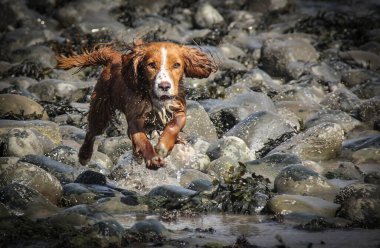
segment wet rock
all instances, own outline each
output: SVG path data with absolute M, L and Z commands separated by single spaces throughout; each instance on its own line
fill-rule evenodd
M 194 196 L 198 192 L 191 190 L 178 186 L 174 185 L 163 185 L 154 188 L 147 194 L 150 196 L 162 196 L 168 198 L 178 198 L 189 197 Z
M 289 6 L 290 2 L 287 0 L 268 0 L 262 1 L 258 0 L 248 1 L 248 9 L 255 11 L 266 13 L 270 11 L 281 11 L 286 10 Z
M 372 127 L 377 130 L 380 130 L 379 124 L 380 120 L 380 97 L 374 97 L 363 102 L 358 108 L 358 116 L 362 121 L 366 123 L 371 127 Z
M 338 164 L 338 168 L 335 169 L 326 173 L 326 177 L 330 179 L 336 178 L 346 180 L 363 179 L 363 172 L 356 166 L 353 163 L 349 162 L 342 162 Z
M 200 153 L 196 150 L 189 144 L 176 144 L 170 154 L 166 159 L 167 165 L 168 163 L 168 168 L 173 169 L 171 170 L 186 169 L 201 169 L 205 167 L 210 161 L 210 160 L 207 156 L 207 155 Z
M 347 218 L 351 220 L 364 226 L 371 227 L 379 227 L 380 221 L 380 186 L 372 184 L 364 184 L 361 183 L 357 184 L 353 184 L 341 189 L 335 200 L 336 203 L 341 204 L 341 207 L 338 212 L 336 216 Z
M 98 195 L 97 194 L 93 192 L 84 185 L 76 183 L 68 183 L 63 186 L 63 194 L 61 200 L 61 204 L 64 206 L 68 207 L 81 204 L 88 204 L 92 203 L 96 201 Z
M 227 98 L 231 98 L 236 95 L 241 94 L 243 89 L 249 89 L 255 91 L 263 92 L 269 95 L 275 93 L 279 90 L 279 84 L 272 79 L 267 73 L 260 69 L 252 69 L 242 76 L 242 78 L 232 85 L 226 88 L 226 93 L 225 93 Z
M 148 219 L 146 220 L 140 221 L 136 223 L 131 227 L 130 231 L 136 233 L 146 233 L 144 234 L 153 233 L 163 235 L 163 234 L 167 234 L 168 230 L 166 228 L 162 223 L 157 220 L 153 219 Z
M 302 73 L 304 64 L 306 62 L 316 62 L 319 56 L 318 52 L 317 52 L 313 46 L 306 42 L 302 40 L 290 40 L 270 39 L 265 42 L 262 48 L 262 55 L 261 60 L 262 64 L 262 68 L 272 76 L 283 77 L 290 79 L 297 78 Z M 294 69 L 297 67 L 301 68 L 299 72 Z
M 228 176 L 229 173 L 239 167 L 239 162 L 235 160 L 228 156 L 224 156 L 214 160 L 206 166 L 205 171 L 209 171 L 210 170 L 216 174 L 216 175 L 222 179 L 226 176 Z
M 372 71 L 363 69 L 353 69 L 346 71 L 342 76 L 342 81 L 348 88 L 352 88 L 353 87 L 369 81 L 373 81 L 377 79 L 379 76 L 378 74 Z
M 34 120 L 26 121 L 6 120 L 2 120 L 0 123 L 0 134 L 2 134 L 7 133 L 10 129 L 17 128 L 25 128 L 33 130 L 35 130 L 39 133 L 36 135 L 40 134 L 41 135 L 41 139 L 46 139 L 47 141 L 45 142 L 50 142 L 55 146 L 59 145 L 60 144 L 62 140 L 58 125 L 56 123 L 48 121 Z M 49 152 L 53 147 L 49 146 L 51 147 L 47 147 Z
M 266 153 L 268 149 L 266 146 L 269 146 L 269 151 L 272 147 L 271 143 L 281 141 L 285 138 L 291 136 L 294 132 L 293 128 L 289 125 L 277 115 L 271 112 L 262 111 L 260 112 L 256 112 L 252 114 L 242 121 L 240 122 L 225 134 L 227 136 L 235 136 L 245 141 L 251 151 L 261 154 Z
M 118 187 L 124 188 L 130 190 L 134 190 L 146 192 L 155 187 L 159 185 L 170 184 L 179 185 L 175 175 L 173 175 L 173 171 L 169 168 L 165 167 L 155 171 L 150 170 L 146 168 L 144 163 L 136 161 L 136 158 L 133 156 L 132 151 L 128 151 L 127 153 L 120 158 L 118 162 L 113 168 L 110 176 L 112 180 L 117 180 Z
M 78 175 L 79 176 L 75 179 L 74 183 L 90 184 L 105 185 L 106 185 L 106 180 L 107 182 L 106 176 L 98 172 L 87 170 Z
M 274 149 L 268 154 L 271 154 L 280 152 L 287 153 L 292 153 L 297 155 L 303 160 L 325 160 L 336 157 L 340 151 L 344 137 L 344 132 L 340 125 L 332 123 L 323 123 L 312 127 L 305 132 L 294 136 L 280 145 Z
M 94 82 L 65 81 L 56 79 L 46 79 L 39 82 L 39 84 L 34 85 L 27 89 L 37 95 L 42 101 L 53 102 L 57 100 L 63 99 L 67 99 L 73 101 L 77 101 L 85 97 L 85 96 L 94 84 Z
M 300 195 L 314 196 L 319 197 L 326 200 L 333 200 L 338 190 L 332 185 L 323 177 L 317 173 L 301 165 L 291 165 L 284 168 L 275 179 L 274 184 L 274 188 L 278 193 L 282 193 Z
M 268 205 L 270 210 L 275 213 L 286 215 L 286 214 L 297 213 L 301 213 L 314 214 L 319 216 L 334 217 L 340 205 L 322 199 L 317 197 L 309 196 L 297 195 L 281 194 L 283 195 L 278 195 L 271 198 Z
M 346 113 L 338 110 L 321 110 L 306 120 L 305 126 L 306 130 L 314 126 L 324 123 L 335 123 L 340 125 L 346 133 L 354 129 L 355 128 L 362 126 L 361 122 L 355 119 Z
M 148 207 L 147 205 L 139 204 L 137 200 L 133 202 L 126 200 L 125 201 L 126 197 L 109 197 L 105 198 L 101 198 L 96 202 L 91 205 L 92 208 L 96 211 L 100 212 L 104 212 L 112 214 L 122 214 L 130 212 L 141 212 L 148 211 Z
M 380 95 L 380 79 L 378 79 L 374 81 L 369 81 L 358 85 L 355 87 L 351 89 L 353 93 L 357 95 L 359 98 L 364 99 L 369 99 Z
M 213 188 L 213 183 L 211 181 L 204 179 L 195 179 L 189 183 L 187 188 L 191 190 L 198 191 L 196 192 L 211 191 Z
M 358 138 L 348 139 L 343 142 L 343 149 L 347 149 L 353 151 L 355 151 L 366 148 L 380 148 L 380 134 L 368 134 L 370 135 L 363 136 Z
M 56 147 L 44 155 L 48 157 L 64 164 L 70 165 L 74 167 L 75 168 L 80 168 L 81 166 L 78 160 L 78 151 L 68 146 L 62 145 Z
M 132 143 L 130 139 L 128 137 L 124 136 L 119 136 L 121 137 L 113 137 L 107 138 L 101 141 L 98 147 L 98 151 L 103 153 L 107 155 L 111 159 L 113 163 L 116 163 L 120 156 L 126 152 L 127 151 L 132 149 Z
M 186 124 L 182 131 L 187 134 L 197 136 L 205 139 L 210 141 L 218 139 L 215 128 L 208 115 L 202 106 L 198 102 L 187 100 L 187 111 L 186 116 L 187 114 Z
M 331 109 L 335 109 L 343 111 L 349 113 L 353 113 L 355 109 L 359 107 L 361 103 L 361 100 L 354 94 L 350 91 L 345 88 L 340 88 L 328 94 L 320 103 L 322 105 L 327 107 Z
M 325 62 L 321 62 L 320 64 L 314 65 L 310 68 L 311 75 L 320 82 L 322 82 L 330 85 L 334 85 L 340 82 L 341 78 L 341 77 L 340 73 L 333 69 L 329 64 Z
M 49 220 L 53 223 L 64 223 L 71 226 L 81 227 L 86 226 L 90 226 L 101 220 L 110 219 L 112 215 L 102 212 L 97 212 L 93 210 L 90 206 L 85 204 L 77 205 L 65 209 L 52 216 Z
M 274 186 L 274 182 L 276 177 L 286 166 L 293 165 L 302 165 L 302 162 L 299 157 L 293 154 L 279 153 L 273 153 L 275 154 L 268 155 L 262 158 L 255 160 L 247 162 L 245 164 L 247 168 L 247 171 L 251 172 L 269 179 L 271 183 L 271 188 L 275 187 Z
M 363 172 L 356 166 L 353 163 L 349 162 L 341 162 L 335 170 L 329 171 L 326 173 L 326 177 L 330 179 L 337 178 L 341 179 L 346 180 L 363 179 Z
M 235 125 L 249 116 L 253 113 L 260 111 L 266 111 L 277 112 L 272 101 L 269 97 L 262 93 L 258 92 L 248 92 L 250 93 L 239 94 L 225 100 L 213 99 L 204 100 L 200 102 L 204 107 L 213 122 L 217 128 L 218 134 L 221 135 L 232 128 Z
M 281 101 L 276 101 L 275 105 L 278 110 L 279 114 L 283 111 L 289 112 L 289 111 L 295 115 L 299 119 L 303 122 L 308 118 L 320 110 L 321 110 L 321 106 L 318 104 L 310 102 L 296 101 Z
M 233 159 L 239 161 L 244 162 L 255 159 L 255 155 L 247 146 L 245 142 L 241 139 L 237 137 L 231 136 L 227 136 L 222 138 L 216 143 L 212 144 L 211 144 L 207 152 L 207 154 L 212 160 L 225 156 L 231 157 Z
M 70 166 L 57 161 L 42 155 L 27 155 L 21 159 L 20 160 L 20 161 L 30 163 L 35 165 L 45 170 L 56 177 L 63 184 L 69 183 L 74 181 L 74 173 L 75 173 L 74 169 Z
M 58 127 L 62 136 L 62 139 L 79 141 L 83 141 L 85 137 L 86 133 L 86 131 L 80 128 L 74 126 L 68 125 L 63 125 Z
M 56 65 L 56 61 L 55 54 L 49 47 L 41 45 L 37 45 L 29 47 L 28 47 L 15 50 L 11 55 L 11 61 L 14 62 L 21 62 L 25 60 L 33 61 L 39 63 L 42 67 L 47 68 L 54 68 Z
M 380 185 L 380 172 L 376 171 L 372 172 L 371 172 L 365 175 L 364 180 L 365 183 Z
M 308 75 L 306 75 L 298 79 L 291 81 L 290 84 L 284 85 L 278 93 L 274 97 L 273 95 L 273 100 L 278 101 L 299 101 L 304 103 L 304 108 L 306 104 L 307 105 L 312 105 L 314 104 L 318 105 L 321 100 L 326 96 L 325 90 L 326 91 L 322 84 L 317 80 Z
M 200 5 L 195 14 L 195 21 L 197 25 L 203 28 L 212 28 L 223 23 L 224 19 L 220 14 L 213 6 L 206 2 L 201 4 Z
M 35 190 L 44 196 L 52 203 L 56 205 L 61 197 L 62 191 L 62 187 L 60 183 L 57 178 L 53 176 L 44 170 L 34 165 L 27 163 L 23 162 L 19 162 L 14 164 L 6 164 L 0 165 L 1 170 L 0 177 L 0 185 L 5 186 L 14 183 L 18 183 L 26 186 L 31 188 Z
M 325 217 L 319 216 L 315 214 L 299 212 L 290 213 L 282 216 L 281 220 L 283 224 L 295 226 L 295 228 L 307 231 L 323 231 L 327 229 L 334 228 L 348 228 L 352 226 L 352 222 L 346 219 L 335 217 Z
M 352 159 L 358 164 L 367 162 L 371 162 L 380 163 L 380 149 L 378 148 L 362 148 L 364 149 L 360 149 L 352 153 Z
M 54 205 L 37 191 L 27 186 L 17 183 L 13 183 L 1 188 L 0 189 L 0 202 L 4 204 L 9 211 L 14 215 L 23 215 L 33 219 L 42 218 L 50 216 L 58 211 L 58 207 Z
M 380 56 L 377 55 L 373 53 L 364 51 L 356 50 L 351 50 L 349 51 L 339 52 L 339 57 L 352 64 L 359 65 L 364 68 L 367 68 L 375 71 L 380 69 Z
M 92 226 L 93 231 L 95 235 L 101 238 L 102 242 L 105 245 L 102 247 L 112 247 L 110 246 L 118 247 L 122 247 L 122 236 L 124 232 L 124 229 L 122 225 L 118 222 L 115 220 L 112 219 L 108 220 L 103 220 L 96 223 Z
M 42 106 L 36 102 L 24 96 L 12 94 L 0 94 L 0 115 L 2 116 L 25 120 L 32 119 L 40 119 L 47 120 L 48 118 L 46 112 Z
M 206 181 L 208 182 L 212 182 L 212 178 L 208 175 L 200 171 L 193 169 L 186 169 L 179 171 L 178 175 L 179 179 L 179 183 L 182 187 L 189 188 L 190 188 L 190 185 L 196 180 L 201 180 L 206 184 L 207 184 Z
M 21 157 L 30 154 L 38 155 L 42 155 L 44 151 L 39 139 L 33 131 L 28 129 L 14 128 L 7 133 L 3 139 L 2 144 L 4 148 L 2 152 L 4 156 L 12 156 Z

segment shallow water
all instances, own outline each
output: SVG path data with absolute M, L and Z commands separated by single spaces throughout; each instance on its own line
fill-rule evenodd
M 171 231 L 168 238 L 170 239 L 187 241 L 193 247 L 211 242 L 219 243 L 224 245 L 233 244 L 239 236 L 244 235 L 250 243 L 262 247 L 274 247 L 280 245 L 279 236 L 282 240 L 284 245 L 288 247 L 380 247 L 380 229 L 327 229 L 324 231 L 313 232 L 296 229 L 288 225 L 282 224 L 268 220 L 266 216 L 256 216 L 221 214 L 211 214 L 198 217 L 187 218 L 178 218 L 176 222 L 166 223 L 162 223 Z M 136 220 L 157 218 L 157 216 L 146 216 L 120 215 L 116 218 L 125 228 L 129 228 L 134 224 Z M 204 230 L 212 228 L 214 232 L 198 232 L 193 229 L 200 228 Z

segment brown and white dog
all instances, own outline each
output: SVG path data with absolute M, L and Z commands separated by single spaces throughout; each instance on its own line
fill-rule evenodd
M 186 120 L 186 105 L 184 93 L 181 83 L 184 76 L 196 78 L 207 78 L 211 72 L 215 72 L 218 66 L 203 52 L 194 47 L 167 42 L 159 42 L 145 43 L 139 40 L 124 53 L 119 52 L 110 47 L 103 47 L 90 53 L 68 57 L 58 56 L 58 68 L 67 69 L 75 67 L 83 68 L 90 66 L 103 65 L 104 67 L 92 94 L 88 119 L 88 129 L 84 142 L 79 151 L 79 160 L 81 164 L 85 164 L 91 159 L 95 137 L 103 133 L 116 110 L 120 110 L 126 117 L 128 124 L 128 134 L 133 144 L 135 154 L 143 156 L 147 168 L 154 169 L 164 166 L 164 159 L 171 151 L 177 139 L 178 134 L 185 124 Z M 144 127 L 152 113 L 164 128 L 154 149 L 147 137 Z

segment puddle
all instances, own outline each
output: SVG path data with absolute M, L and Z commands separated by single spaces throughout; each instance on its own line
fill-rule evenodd
M 258 216 L 210 214 L 198 217 L 189 218 L 187 217 L 180 218 L 175 222 L 168 223 L 162 222 L 172 232 L 168 238 L 176 240 L 181 240 L 189 242 L 191 248 L 211 242 L 219 243 L 224 245 L 233 244 L 238 236 L 244 235 L 251 244 L 263 247 L 275 247 L 281 245 L 278 239 L 279 236 L 287 247 L 356 247 L 380 247 L 380 229 L 350 229 L 346 230 L 338 229 L 329 229 L 319 232 L 312 232 L 296 229 L 288 225 L 282 224 L 268 220 L 266 216 Z M 125 228 L 129 228 L 138 220 L 157 218 L 157 216 L 151 215 L 119 215 L 116 218 Z M 207 229 L 212 228 L 215 232 L 200 232 L 195 231 L 196 228 Z M 162 246 L 166 248 L 172 246 Z

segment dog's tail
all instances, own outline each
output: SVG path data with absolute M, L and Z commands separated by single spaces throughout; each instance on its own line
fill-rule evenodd
M 121 61 L 121 53 L 115 50 L 110 47 L 103 47 L 98 49 L 91 52 L 85 52 L 84 54 L 71 56 L 67 57 L 63 55 L 57 56 L 57 68 L 64 69 L 66 70 L 71 68 L 78 67 L 81 69 L 85 68 L 85 67 L 102 65 L 105 66 L 111 63 L 116 63 Z

